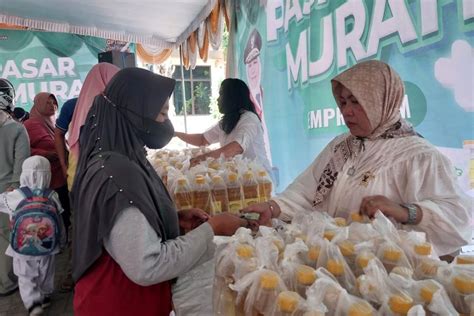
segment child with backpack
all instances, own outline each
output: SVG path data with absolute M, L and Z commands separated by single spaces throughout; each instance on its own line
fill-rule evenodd
M 50 296 L 54 290 L 55 256 L 66 243 L 64 224 L 60 215 L 63 210 L 59 201 L 58 195 L 52 190 L 48 189 L 51 178 L 50 163 L 46 158 L 39 156 L 32 156 L 23 162 L 20 180 L 20 188 L 13 191 L 0 194 L 0 212 L 10 214 L 12 232 L 10 238 L 10 245 L 5 253 L 13 258 L 13 269 L 18 278 L 21 298 L 30 315 L 41 315 L 46 307 L 50 305 Z

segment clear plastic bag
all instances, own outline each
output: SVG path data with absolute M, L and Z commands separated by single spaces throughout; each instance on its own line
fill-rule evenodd
M 355 293 L 356 289 L 355 285 L 356 281 L 354 275 L 344 259 L 339 249 L 336 245 L 329 242 L 330 241 L 325 240 L 321 253 L 319 257 L 317 267 L 323 267 L 327 269 L 338 281 L 341 286 L 351 293 Z
M 334 315 L 337 316 L 355 315 L 362 316 L 375 316 L 377 312 L 368 302 L 355 296 L 351 295 L 346 292 L 342 292 L 337 303 L 337 306 Z
M 304 300 L 298 293 L 291 291 L 283 291 L 279 293 L 279 294 L 272 310 L 269 315 L 276 316 L 299 316 L 303 315 Z
M 466 302 L 470 300 L 467 298 L 474 294 L 474 269 L 472 265 L 459 265 L 453 264 L 438 270 L 436 279 L 444 286 L 454 306 L 459 313 L 468 314 L 471 312 L 471 306 Z
M 404 267 L 412 269 L 411 265 L 409 261 L 402 248 L 395 243 L 390 240 L 386 240 L 385 242 L 381 244 L 377 251 L 377 257 L 381 260 L 385 267 L 388 273 L 395 267 Z
M 234 284 L 230 285 L 231 289 L 237 292 L 237 306 L 242 306 L 246 316 L 251 316 L 258 313 L 269 316 L 274 308 L 275 303 L 280 292 L 287 290 L 283 281 L 277 272 L 266 269 L 260 269 L 245 276 Z
M 361 297 L 372 303 L 373 305 L 378 307 L 381 306 L 386 299 L 386 297 L 388 290 L 388 275 L 382 263 L 375 257 L 371 258 L 367 265 L 364 269 L 364 274 L 360 275 L 357 279 L 357 287 Z
M 339 299 L 342 294 L 347 292 L 331 277 L 325 277 L 323 273 L 313 284 L 313 285 L 308 288 L 306 293 L 308 302 L 312 302 L 313 305 L 322 305 L 326 307 L 327 311 L 327 315 L 334 315 L 337 307 Z

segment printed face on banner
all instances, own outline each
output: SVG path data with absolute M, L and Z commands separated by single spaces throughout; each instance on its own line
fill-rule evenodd
M 252 90 L 257 90 L 260 88 L 261 74 L 261 66 L 260 57 L 256 57 L 247 64 L 246 65 L 247 75 L 248 79 L 249 87 Z

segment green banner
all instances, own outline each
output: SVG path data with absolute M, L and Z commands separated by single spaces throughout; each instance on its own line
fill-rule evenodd
M 243 0 L 235 4 L 235 19 L 232 46 L 235 64 L 229 68 L 235 70 L 235 75 L 246 81 L 263 110 L 270 143 L 273 165 L 279 169 L 280 179 L 279 191 L 283 189 L 303 170 L 308 166 L 333 137 L 348 131 L 332 95 L 330 79 L 360 61 L 372 59 L 383 60 L 392 66 L 400 75 L 405 84 L 406 94 L 400 114 L 412 123 L 419 132 L 436 146 L 457 149 L 461 151 L 444 151 L 449 155 L 462 155 L 471 151 L 471 173 L 474 167 L 474 153 L 472 149 L 474 113 L 474 97 L 472 92 L 474 85 L 474 0 L 285 0 L 257 1 Z M 457 157 L 451 157 L 454 162 Z
M 75 34 L 17 30 L 0 29 L 0 77 L 5 78 L 12 82 L 16 90 L 16 105 L 30 111 L 34 97 L 38 92 L 50 92 L 56 95 L 60 106 L 67 100 L 78 96 L 84 79 L 91 67 L 98 62 L 98 53 L 106 50 L 106 40 L 100 38 L 76 35 Z

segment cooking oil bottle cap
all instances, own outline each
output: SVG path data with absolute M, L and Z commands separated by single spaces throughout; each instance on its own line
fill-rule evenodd
M 298 293 L 290 291 L 283 291 L 278 295 L 277 300 L 278 307 L 281 312 L 288 313 L 292 313 L 296 310 L 301 299 L 301 298 L 298 294 Z
M 460 255 L 456 257 L 456 263 L 459 264 L 474 264 L 474 256 L 470 255 Z
M 340 217 L 336 217 L 335 219 L 334 217 L 335 224 L 338 226 L 343 227 L 347 226 L 347 222 L 345 218 Z
M 415 244 L 414 247 L 415 252 L 419 255 L 427 256 L 431 254 L 432 248 L 431 244 L 427 242 L 422 242 L 424 243 Z
M 320 252 L 320 247 L 318 246 L 313 246 L 309 248 L 308 255 L 307 255 L 309 260 L 312 262 L 314 262 L 318 260 Z
M 370 304 L 364 301 L 358 301 L 358 302 L 351 304 L 351 305 L 348 311 L 348 316 L 370 316 L 374 315 L 373 310 L 373 309 L 370 305 Z
M 278 285 L 279 281 L 279 277 L 277 273 L 273 271 L 265 271 L 261 274 L 260 279 L 260 287 L 263 289 L 269 290 L 276 289 Z
M 357 257 L 356 261 L 358 265 L 361 269 L 363 269 L 368 266 L 369 261 L 375 257 L 374 253 L 368 252 L 367 253 L 363 253 Z
M 315 282 L 316 278 L 316 274 L 314 269 L 312 267 L 305 265 L 298 265 L 296 271 L 296 277 L 298 282 L 303 285 L 307 286 L 311 285 Z
M 217 175 L 216 175 L 212 177 L 212 182 L 215 184 L 219 184 L 223 182 L 223 180 L 221 176 Z
M 179 186 L 183 186 L 187 185 L 187 179 L 185 178 L 179 178 L 177 181 L 177 182 Z
M 233 182 L 237 181 L 238 177 L 239 176 L 235 173 L 232 172 L 228 174 L 228 177 L 229 181 Z
M 461 273 L 453 278 L 453 284 L 456 289 L 461 293 L 467 295 L 474 294 L 474 278 L 471 277 L 465 274 Z
M 242 258 L 248 259 L 249 258 L 253 257 L 254 253 L 254 251 L 253 247 L 247 244 L 239 244 L 236 248 L 237 255 Z
M 336 233 L 334 230 L 325 230 L 324 233 L 324 238 L 325 238 L 329 241 L 331 241 L 334 237 Z
M 361 222 L 359 223 L 363 222 L 363 216 L 358 212 L 354 212 L 350 214 L 352 222 Z
M 383 257 L 384 259 L 392 262 L 396 262 L 400 259 L 402 255 L 402 251 L 395 247 L 390 246 L 386 248 L 385 248 L 383 253 Z
M 328 259 L 327 264 L 327 270 L 332 274 L 337 277 L 343 275 L 344 273 L 344 268 L 343 264 L 340 260 L 336 259 Z
M 406 315 L 410 309 L 413 305 L 413 301 L 410 297 L 403 295 L 392 295 L 389 300 L 389 306 L 390 308 L 393 312 L 401 314 Z
M 196 176 L 195 181 L 196 184 L 205 184 L 205 178 L 202 176 Z
M 258 172 L 258 176 L 261 177 L 263 177 L 267 176 L 267 172 L 263 170 L 261 170 Z
M 354 243 L 349 240 L 344 240 L 338 244 L 338 246 L 343 256 L 347 257 L 355 254 L 355 248 Z
M 426 304 L 430 304 L 434 294 L 441 288 L 436 284 L 436 283 L 431 280 L 427 280 L 420 289 L 420 296 L 422 299 Z
M 437 274 L 438 268 L 434 261 L 423 260 L 425 261 L 421 261 L 420 266 L 419 266 L 422 273 L 427 276 L 434 276 Z

